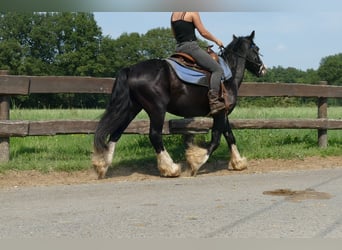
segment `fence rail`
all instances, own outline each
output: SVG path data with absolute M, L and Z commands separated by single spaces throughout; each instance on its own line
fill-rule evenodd
M 50 120 L 48 121 L 0 121 L 0 137 L 14 137 L 37 136 L 41 136 L 65 134 L 89 134 L 94 133 L 97 121 L 91 120 Z M 334 119 L 248 119 L 235 119 L 230 121 L 231 125 L 233 129 L 326 129 L 333 130 L 342 129 L 342 120 Z M 186 134 L 207 133 L 212 126 L 212 119 L 208 118 L 196 118 L 192 119 L 175 119 L 164 121 L 163 134 L 167 135 L 174 134 Z M 144 119 L 133 121 L 124 132 L 126 134 L 147 134 L 149 131 L 149 120 Z
M 98 121 L 90 120 L 60 120 L 38 121 L 22 121 L 9 119 L 10 107 L 10 97 L 14 95 L 27 95 L 37 93 L 95 93 L 110 94 L 114 83 L 114 78 L 106 78 L 51 76 L 19 76 L 1 75 L 5 72 L 0 72 L 0 161 L 9 161 L 9 137 L 39 136 L 63 134 L 86 134 L 93 133 Z M 327 98 L 342 98 L 342 87 L 328 85 L 323 81 L 320 85 L 314 85 L 290 83 L 243 83 L 240 88 L 239 92 L 239 96 L 250 97 L 317 97 L 318 113 L 317 119 L 241 119 L 231 120 L 232 127 L 235 129 L 317 129 L 318 133 L 318 142 L 320 147 L 327 147 L 327 129 L 342 129 L 342 120 L 338 119 L 329 119 L 327 115 Z M 212 120 L 208 118 L 196 118 L 192 119 L 175 119 L 164 122 L 163 134 L 184 134 L 207 133 L 212 126 Z M 125 131 L 125 133 L 138 134 L 147 134 L 149 130 L 149 120 L 134 120 Z
M 42 93 L 101 93 L 110 94 L 114 82 L 114 78 L 73 77 L 68 77 L 62 76 L 58 77 L 54 76 L 13 76 L 7 75 L 5 76 L 0 76 L 0 95 L 24 95 Z M 280 96 L 303 97 L 317 97 L 338 98 L 342 98 L 342 87 L 330 85 L 315 85 L 292 83 L 266 83 L 244 82 L 239 89 L 239 96 L 250 97 L 275 97 Z

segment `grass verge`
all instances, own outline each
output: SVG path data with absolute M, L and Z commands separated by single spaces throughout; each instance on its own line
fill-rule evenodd
M 90 158 L 92 147 L 93 134 L 85 135 L 34 136 L 21 138 L 15 137 L 10 139 L 10 162 L 0 164 L 0 172 L 11 170 L 37 170 L 42 172 L 59 171 L 69 171 L 84 170 L 91 167 Z M 342 156 L 342 130 L 328 130 L 328 148 L 322 149 L 317 147 L 317 131 L 305 129 L 249 129 L 247 130 L 235 130 L 234 132 L 240 153 L 250 159 L 263 159 L 267 158 L 282 159 L 304 158 L 311 156 Z M 113 166 L 120 165 L 137 165 L 141 167 L 155 163 L 155 155 L 147 135 L 123 135 L 117 146 Z M 316 107 L 300 107 L 282 108 L 277 107 L 273 108 L 238 108 L 231 114 L 231 119 L 246 118 L 315 118 L 317 114 Z M 104 110 L 12 110 L 11 119 L 30 120 L 69 119 L 98 119 Z M 180 134 L 171 136 L 164 136 L 164 142 L 167 149 L 176 162 L 184 161 L 184 151 L 183 138 Z M 214 153 L 208 161 L 229 160 L 229 151 L 223 138 L 220 146 Z M 329 107 L 329 118 L 342 119 L 341 107 Z M 195 138 L 197 142 L 210 141 L 210 134 L 206 135 L 199 135 Z M 146 118 L 146 114 L 142 113 L 136 119 Z

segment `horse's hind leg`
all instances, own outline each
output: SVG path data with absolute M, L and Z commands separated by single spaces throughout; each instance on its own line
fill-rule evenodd
M 178 164 L 174 163 L 172 159 L 167 151 L 164 147 L 162 139 L 162 132 L 164 121 L 164 117 L 163 115 L 161 116 L 156 114 L 154 115 L 150 115 L 150 130 L 149 137 L 157 155 L 157 162 L 158 168 L 160 172 L 160 175 L 164 177 L 178 177 L 181 173 L 181 166 Z
M 109 167 L 112 163 L 113 157 L 114 157 L 115 147 L 117 142 L 121 137 L 124 131 L 130 123 L 141 110 L 141 108 L 139 107 L 134 107 L 128 113 L 126 118 L 118 128 L 118 129 L 111 134 L 109 138 L 109 140 L 107 144 L 107 150 L 104 151 L 99 153 L 100 152 L 94 152 L 93 156 L 92 157 L 92 164 L 97 174 L 99 179 L 100 179 L 104 178 L 107 172 Z
M 236 141 L 234 135 L 230 126 L 228 118 L 226 120 L 226 128 L 224 133 L 223 134 L 229 146 L 231 154 L 230 163 L 229 161 L 228 166 L 231 165 L 234 170 L 238 170 L 240 171 L 246 169 L 248 164 L 246 158 L 241 156 L 236 145 Z
M 110 141 L 107 145 L 107 149 L 105 151 L 101 152 L 97 152 L 95 151 L 92 155 L 92 164 L 94 169 L 98 176 L 98 179 L 103 179 L 105 176 L 109 166 L 111 165 L 115 149 L 115 142 Z

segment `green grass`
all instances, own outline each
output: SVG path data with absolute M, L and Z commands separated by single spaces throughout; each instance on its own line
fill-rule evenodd
M 36 136 L 20 138 L 14 136 L 10 140 L 10 162 L 0 164 L 0 172 L 8 170 L 37 170 L 42 172 L 57 171 L 71 171 L 87 169 L 91 167 L 90 158 L 92 147 L 93 135 L 60 135 L 56 136 Z M 317 131 L 305 129 L 249 129 L 247 130 L 233 130 L 240 153 L 250 159 L 259 159 L 268 158 L 283 159 L 304 158 L 310 156 L 342 156 L 342 130 L 328 130 L 328 148 L 322 149 L 317 147 Z M 156 163 L 155 155 L 147 135 L 123 135 L 117 146 L 113 165 L 139 165 L 139 167 Z M 314 107 L 264 108 L 238 108 L 230 115 L 231 119 L 246 118 L 315 118 L 318 110 Z M 21 110 L 17 109 L 11 111 L 11 120 L 40 120 L 63 119 L 98 119 L 104 110 Z M 181 135 L 164 136 L 164 144 L 175 161 L 184 161 L 184 150 L 183 139 Z M 229 159 L 229 151 L 223 138 L 222 143 L 208 161 L 225 160 Z M 329 118 L 342 119 L 342 107 L 329 107 L 328 112 Z M 196 141 L 210 141 L 210 134 L 206 135 L 197 135 Z M 138 115 L 137 119 L 148 118 L 143 112 Z M 169 120 L 175 116 L 168 115 Z

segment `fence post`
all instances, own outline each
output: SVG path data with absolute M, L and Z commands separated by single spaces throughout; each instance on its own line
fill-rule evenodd
M 10 103 L 10 97 L 5 95 L 0 95 L 0 120 L 8 120 L 10 119 L 9 115 Z M 4 163 L 9 161 L 9 138 L 7 137 L 3 137 L 5 138 L 0 137 L 0 163 Z M 0 70 L 0 76 L 8 75 L 8 71 L 6 70 Z
M 328 118 L 327 109 L 328 104 L 327 103 L 327 98 L 325 97 L 319 97 L 318 100 L 318 119 L 326 119 Z M 318 129 L 318 146 L 321 148 L 326 148 L 328 143 L 327 133 L 327 129 Z M 322 85 L 326 85 L 328 84 L 327 81 L 320 81 L 319 84 Z

